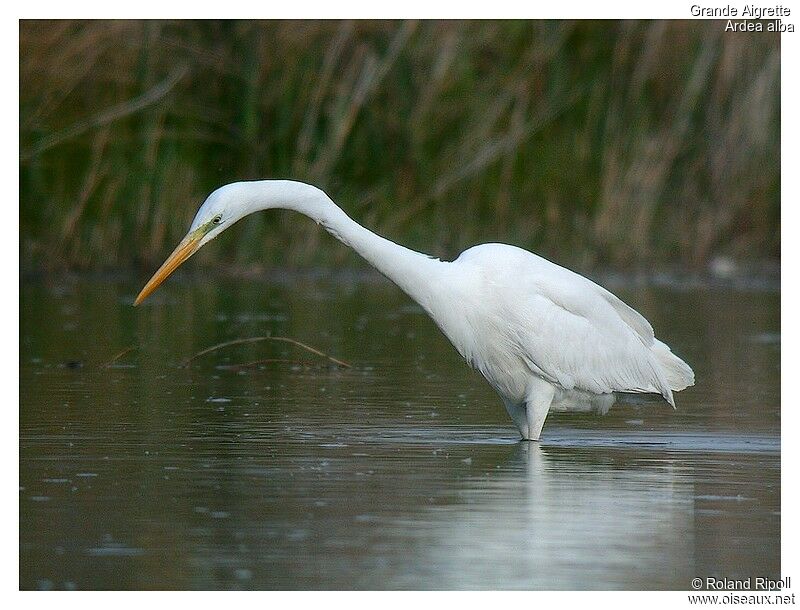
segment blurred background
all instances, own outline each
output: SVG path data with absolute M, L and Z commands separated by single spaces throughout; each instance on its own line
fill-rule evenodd
M 449 259 L 476 242 L 501 241 L 526 247 L 582 271 L 596 267 L 632 269 L 661 265 L 700 270 L 719 257 L 732 261 L 777 260 L 779 255 L 780 49 L 778 34 L 725 35 L 723 24 L 713 21 L 441 22 L 303 21 L 22 21 L 20 27 L 20 110 L 21 258 L 24 269 L 104 269 L 158 264 L 183 235 L 203 197 L 222 184 L 241 179 L 292 178 L 318 184 L 358 222 L 410 247 Z M 311 222 L 282 212 L 256 215 L 198 255 L 199 264 L 246 269 L 363 264 Z

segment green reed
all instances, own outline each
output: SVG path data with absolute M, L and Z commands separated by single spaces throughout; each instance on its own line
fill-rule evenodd
M 450 21 L 446 22 L 22 21 L 20 28 L 20 207 L 22 264 L 29 268 L 109 268 L 158 262 L 182 236 L 203 196 L 221 184 L 239 179 L 294 178 L 320 185 L 358 221 L 394 239 L 438 256 L 451 257 L 475 242 L 512 242 L 585 269 L 598 264 L 625 267 L 671 262 L 696 267 L 718 254 L 741 258 L 779 257 L 780 45 L 777 35 L 725 34 L 720 22 L 592 22 Z M 251 217 L 199 256 L 201 262 L 244 267 L 350 263 L 356 260 L 311 223 L 286 212 Z

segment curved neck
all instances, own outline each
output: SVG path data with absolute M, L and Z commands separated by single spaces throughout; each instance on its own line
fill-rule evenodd
M 303 183 L 291 181 L 262 181 L 267 186 L 260 197 L 257 189 L 249 211 L 278 208 L 296 211 L 312 219 L 322 226 L 337 239 L 354 250 L 379 271 L 396 284 L 413 299 L 430 312 L 437 285 L 448 264 L 395 243 L 368 230 L 353 220 L 320 189 Z

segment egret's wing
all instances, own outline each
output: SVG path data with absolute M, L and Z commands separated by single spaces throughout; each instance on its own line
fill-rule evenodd
M 660 393 L 672 403 L 671 390 L 652 353 L 654 341 L 652 327 L 643 317 L 612 294 L 577 274 L 560 272 L 537 280 L 523 292 L 525 296 L 507 306 L 506 311 L 511 342 L 532 370 L 567 389 L 578 389 L 599 393 L 619 391 Z
M 591 283 L 598 293 L 608 304 L 612 306 L 621 319 L 640 336 L 645 345 L 649 346 L 653 345 L 655 339 L 653 329 L 649 322 L 638 312 L 629 306 L 613 294 L 600 286 L 588 280 Z

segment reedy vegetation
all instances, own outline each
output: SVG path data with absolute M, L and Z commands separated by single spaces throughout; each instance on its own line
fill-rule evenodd
M 711 21 L 673 22 L 300 22 L 22 21 L 20 29 L 20 203 L 22 264 L 29 268 L 106 268 L 159 262 L 184 233 L 203 196 L 221 184 L 241 179 L 289 177 L 319 185 L 360 223 L 406 245 L 447 259 L 478 242 L 499 241 L 517 244 L 581 269 L 597 265 L 627 267 L 666 263 L 700 266 L 717 253 L 746 259 L 779 257 L 780 91 L 780 38 L 769 33 L 725 35 L 723 24 Z M 264 265 L 350 264 L 357 259 L 313 224 L 284 212 L 251 217 L 198 256 L 207 264 Z

